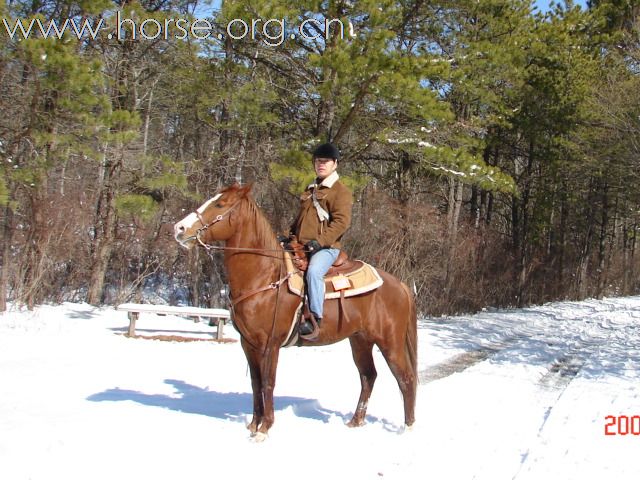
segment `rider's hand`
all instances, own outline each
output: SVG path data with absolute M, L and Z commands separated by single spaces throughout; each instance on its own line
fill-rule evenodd
M 307 252 L 312 253 L 314 253 L 321 249 L 322 247 L 318 241 L 316 240 L 311 240 L 305 244 L 305 248 Z
M 290 242 L 290 237 L 283 235 L 278 235 L 277 238 L 278 242 L 282 244 L 286 244 Z

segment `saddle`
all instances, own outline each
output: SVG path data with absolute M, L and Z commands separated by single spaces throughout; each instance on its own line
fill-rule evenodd
M 384 282 L 374 267 L 362 261 L 349 259 L 347 253 L 341 250 L 338 257 L 325 276 L 325 299 L 331 299 L 359 295 L 376 289 Z M 303 245 L 293 236 L 284 248 L 290 255 L 286 255 L 285 262 L 287 266 L 287 272 L 291 273 L 288 280 L 289 291 L 300 296 L 304 296 L 304 274 L 308 267 L 309 260 Z

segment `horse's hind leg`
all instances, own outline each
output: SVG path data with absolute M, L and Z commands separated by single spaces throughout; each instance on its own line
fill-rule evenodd
M 373 343 L 357 334 L 349 337 L 354 361 L 359 372 L 361 384 L 361 391 L 356 410 L 352 418 L 347 425 L 351 427 L 363 426 L 364 422 L 368 403 L 377 375 L 372 354 Z
M 408 355 L 403 342 L 383 342 L 378 344 L 380 349 L 388 364 L 390 369 L 396 380 L 403 396 L 405 419 L 405 425 L 410 426 L 415 422 L 415 409 L 417 382 L 417 378 L 412 359 Z

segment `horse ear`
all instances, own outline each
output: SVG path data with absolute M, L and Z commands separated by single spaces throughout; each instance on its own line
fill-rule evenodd
M 241 195 L 241 196 L 245 197 L 249 194 L 252 189 L 253 185 L 253 182 L 251 182 L 239 188 L 239 192 Z

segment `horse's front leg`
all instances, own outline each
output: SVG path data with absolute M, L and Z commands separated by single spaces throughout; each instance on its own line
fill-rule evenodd
M 265 352 L 262 361 L 261 367 L 263 411 L 263 416 L 256 435 L 262 439 L 266 438 L 268 431 L 272 426 L 275 420 L 274 407 L 274 402 L 273 391 L 274 393 L 277 366 L 279 355 L 279 346 Z
M 264 414 L 264 407 L 262 387 L 262 379 L 259 354 L 248 344 L 242 340 L 242 346 L 245 352 L 250 372 L 253 397 L 253 414 L 252 421 L 246 426 L 254 436 L 257 433 L 259 425 L 261 424 Z

